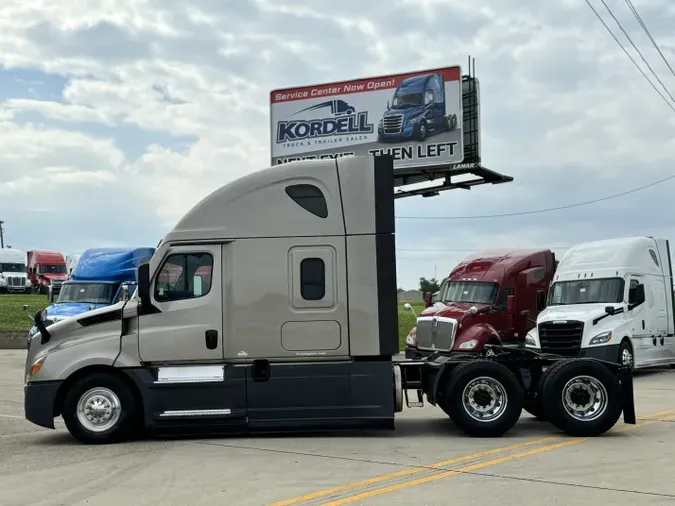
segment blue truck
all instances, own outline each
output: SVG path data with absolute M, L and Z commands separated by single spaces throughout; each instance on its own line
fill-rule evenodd
M 81 256 L 71 278 L 63 283 L 57 300 L 50 289 L 49 298 L 50 305 L 46 310 L 48 324 L 68 318 L 95 309 L 112 305 L 132 295 L 136 286 L 137 268 L 143 258 L 152 258 L 156 248 L 141 247 L 139 248 L 95 248 L 86 250 Z M 29 333 L 29 338 L 38 332 L 37 327 L 33 326 Z M 28 306 L 24 306 L 24 310 L 28 310 Z
M 446 109 L 444 77 L 440 74 L 426 74 L 408 78 L 401 82 L 395 91 L 391 102 L 387 102 L 387 108 L 378 125 L 378 139 L 383 142 L 392 141 L 425 140 L 428 136 L 447 131 L 454 130 L 457 126 L 457 115 L 453 113 L 448 115 Z

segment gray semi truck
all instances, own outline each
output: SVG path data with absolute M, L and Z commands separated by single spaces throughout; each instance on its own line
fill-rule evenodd
M 526 401 L 539 403 L 553 425 L 572 435 L 593 436 L 607 432 L 623 414 L 626 423 L 635 423 L 631 368 L 594 359 L 563 358 L 531 350 L 490 346 L 478 354 L 431 355 L 423 360 L 396 361 L 399 352 L 394 217 L 393 159 L 385 156 L 299 161 L 252 173 L 219 189 L 194 206 L 162 240 L 152 258 L 138 267 L 138 288 L 131 299 L 45 326 L 42 311 L 34 316 L 39 331 L 30 341 L 25 370 L 25 417 L 35 424 L 53 429 L 55 417 L 62 416 L 70 433 L 83 443 L 108 443 L 142 435 L 178 432 L 238 433 L 364 428 L 393 429 L 396 413 L 427 401 L 442 408 L 463 431 L 472 436 L 499 436 L 514 427 Z M 452 322 L 440 318 L 431 324 L 433 335 L 447 342 L 446 334 L 455 332 Z

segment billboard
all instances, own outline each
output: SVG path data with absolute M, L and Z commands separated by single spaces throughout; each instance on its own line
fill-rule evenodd
M 462 107 L 462 73 L 459 65 L 410 73 L 365 78 L 356 80 L 274 90 L 271 94 L 270 112 L 271 128 L 271 156 L 273 165 L 299 160 L 355 155 L 392 154 L 397 169 L 448 165 L 463 162 L 464 146 Z

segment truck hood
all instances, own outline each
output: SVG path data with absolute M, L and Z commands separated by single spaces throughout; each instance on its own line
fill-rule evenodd
M 47 316 L 47 320 L 53 322 L 52 324 L 71 317 L 79 315 L 95 309 L 99 309 L 108 305 L 104 304 L 73 303 L 63 303 L 59 304 L 52 304 L 46 308 Z M 33 326 L 29 332 L 29 337 L 30 337 L 36 334 L 38 330 L 36 326 Z M 47 325 L 49 328 L 51 325 Z
M 65 281 L 67 278 L 67 274 L 50 273 L 47 273 L 43 274 L 39 274 L 39 277 L 42 278 L 46 279 L 50 281 L 57 280 L 61 280 Z
M 437 302 L 419 314 L 420 317 L 437 316 L 459 319 L 467 313 L 471 307 L 475 306 L 479 311 L 488 305 L 482 304 L 451 302 Z
M 404 108 L 396 109 L 390 109 L 384 112 L 383 118 L 394 116 L 403 115 L 404 120 L 421 115 L 424 111 L 424 108 L 421 106 L 412 106 Z
M 29 334 L 29 361 L 50 351 L 60 346 L 65 342 L 72 344 L 85 339 L 92 338 L 97 338 L 98 333 L 91 333 L 90 328 L 80 326 L 76 318 L 71 317 L 82 313 L 89 312 L 87 304 L 76 304 L 85 309 L 78 312 L 76 312 L 75 304 L 60 304 L 57 306 L 70 306 L 70 308 L 63 309 L 63 314 L 58 316 L 51 312 L 53 305 L 48 308 L 48 318 L 55 322 L 47 326 L 51 337 L 50 342 L 43 344 L 40 342 L 41 336 L 35 325 Z M 114 305 L 106 305 L 90 311 L 92 315 L 102 315 L 111 312 L 120 311 L 125 305 L 123 300 Z M 114 326 L 121 325 L 119 321 L 110 323 Z
M 106 306 L 109 304 L 95 304 L 76 302 L 69 303 L 62 303 L 50 305 L 47 309 L 47 314 L 49 318 L 54 317 L 61 319 L 66 318 L 84 313 L 93 309 L 98 309 Z
M 622 307 L 622 303 L 596 303 L 592 304 L 581 304 L 571 305 L 549 306 L 540 313 L 537 318 L 537 323 L 540 323 L 553 320 L 562 320 L 566 319 L 582 321 L 586 322 L 605 314 L 605 307 L 609 306 L 613 306 L 617 308 Z

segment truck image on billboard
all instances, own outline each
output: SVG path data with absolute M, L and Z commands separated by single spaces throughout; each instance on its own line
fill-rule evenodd
M 356 155 L 393 154 L 396 168 L 405 168 L 449 165 L 462 162 L 464 157 L 462 125 L 462 75 L 460 66 L 454 66 L 418 72 L 367 78 L 357 80 L 275 90 L 271 92 L 271 152 L 273 165 L 304 159 L 312 159 Z

